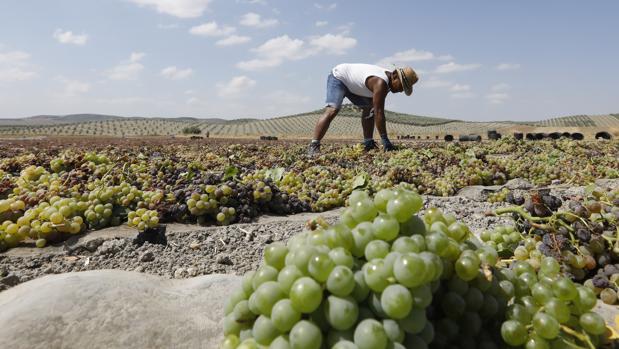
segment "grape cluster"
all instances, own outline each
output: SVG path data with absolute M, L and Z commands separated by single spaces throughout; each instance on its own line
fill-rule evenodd
M 539 263 L 539 254 L 555 258 L 560 264 L 562 273 L 576 281 L 587 285 L 593 289 L 598 296 L 610 304 L 616 303 L 616 286 L 613 282 L 619 278 L 615 265 L 619 262 L 619 238 L 618 234 L 619 200 L 616 200 L 618 190 L 603 190 L 593 187 L 589 187 L 585 198 L 569 200 L 564 206 L 560 199 L 550 195 L 538 196 L 526 201 L 543 207 L 543 211 L 537 208 L 526 210 L 519 208 L 498 209 L 497 212 L 512 212 L 516 219 L 516 229 L 526 236 L 525 242 L 532 240 L 536 242 L 522 244 L 514 250 L 515 258 L 521 260 L 527 259 L 533 267 Z
M 506 320 L 501 327 L 501 335 L 506 343 L 515 347 L 523 346 L 527 348 L 574 347 L 600 347 L 605 340 L 606 326 L 602 317 L 593 311 L 596 301 L 595 293 L 590 289 L 582 285 L 578 285 L 560 273 L 560 265 L 553 257 L 544 257 L 537 273 L 529 263 L 519 261 L 514 264 L 511 269 L 505 269 L 500 272 L 501 285 L 504 291 L 514 295 L 513 303 L 508 306 L 506 313 Z
M 130 211 L 127 215 L 128 225 L 135 228 L 139 231 L 143 231 L 148 228 L 156 228 L 159 224 L 159 219 L 158 212 L 153 210 L 148 210 L 141 208 L 134 211 Z
M 612 305 L 618 303 L 617 292 L 619 289 L 619 264 L 608 264 L 602 268 L 598 269 L 596 274 L 592 278 L 585 281 L 584 285 L 592 289 L 604 303 Z
M 498 226 L 491 230 L 486 230 L 480 233 L 480 239 L 489 246 L 500 252 L 507 251 L 508 255 L 513 255 L 518 245 L 523 239 L 522 235 L 512 226 Z
M 492 203 L 509 201 L 508 200 L 508 198 L 511 192 L 508 188 L 503 188 L 499 191 L 495 192 L 489 194 L 487 200 L 487 201 Z M 513 198 L 513 193 L 511 197 Z
M 445 214 L 434 208 L 428 209 L 423 217 L 415 215 L 423 205 L 420 196 L 407 189 L 382 189 L 372 198 L 364 191 L 354 191 L 349 198 L 349 207 L 342 213 L 340 222 L 332 226 L 316 221 L 309 226 L 313 229 L 294 236 L 286 243 L 273 243 L 265 248 L 263 265 L 243 277 L 242 286 L 233 292 L 225 305 L 224 339 L 220 347 L 241 349 L 261 347 L 311 349 L 325 348 L 346 349 L 427 348 L 499 348 L 506 343 L 515 347 L 541 348 L 571 344 L 602 343 L 607 337 L 604 321 L 591 311 L 596 299 L 593 291 L 583 286 L 576 286 L 568 279 L 560 275 L 558 263 L 551 258 L 542 258 L 537 271 L 526 261 L 515 261 L 510 269 L 500 267 L 498 254 L 492 246 L 476 245 L 469 230 L 452 215 Z
M 173 222 L 209 224 L 230 224 L 251 221 L 261 214 L 286 214 L 309 211 L 318 212 L 345 205 L 353 189 L 362 188 L 374 193 L 382 189 L 403 186 L 424 194 L 451 195 L 468 184 L 500 184 L 511 178 L 521 177 L 537 184 L 545 184 L 554 179 L 576 183 L 586 183 L 600 177 L 615 178 L 619 176 L 619 166 L 613 154 L 616 147 L 613 142 L 595 143 L 576 143 L 566 140 L 533 144 L 506 138 L 497 142 L 474 144 L 410 144 L 395 153 L 366 154 L 361 147 L 338 144 L 324 144 L 324 156 L 308 161 L 302 146 L 291 144 L 192 144 L 177 140 L 162 144 L 131 141 L 116 142 L 61 143 L 51 140 L 32 143 L 25 142 L 0 149 L 0 200 L 23 203 L 23 208 L 0 211 L 0 222 L 10 221 L 13 225 L 28 210 L 47 203 L 54 197 L 75 200 L 80 209 L 72 215 L 82 217 L 85 230 L 118 225 L 127 221 L 127 212 L 141 208 L 157 211 L 162 223 Z M 618 195 L 596 190 L 577 207 L 573 207 L 574 214 L 586 220 L 588 225 L 561 217 L 574 231 L 559 227 L 555 228 L 569 240 L 571 234 L 581 241 L 604 239 L 604 251 L 591 255 L 600 267 L 614 257 L 608 247 L 610 243 L 619 251 L 616 236 L 607 236 L 611 221 L 619 216 L 614 203 Z M 541 197 L 539 203 L 531 202 L 533 217 L 552 218 L 556 203 Z M 32 239 L 27 235 L 8 234 L 3 230 L 0 248 L 4 249 Z M 53 241 L 64 239 L 72 234 L 55 228 L 52 233 Z M 541 236 L 543 230 L 521 222 L 527 234 L 534 230 Z M 213 188 L 226 191 L 225 195 L 214 195 Z M 555 253 L 552 245 L 547 245 L 550 253 Z M 513 157 L 495 156 L 510 153 Z

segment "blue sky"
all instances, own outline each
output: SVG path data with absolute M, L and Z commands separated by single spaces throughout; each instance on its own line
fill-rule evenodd
M 388 96 L 387 108 L 401 112 L 475 120 L 535 120 L 564 115 L 619 112 L 619 50 L 618 1 L 599 1 L 384 1 L 206 0 L 4 0 L 0 2 L 0 118 L 89 112 L 131 116 L 257 117 L 264 118 L 322 108 L 324 102 L 326 77 L 333 66 L 345 62 L 377 63 L 391 69 L 392 64 L 409 65 L 418 71 L 420 79 L 411 98 L 401 94 Z

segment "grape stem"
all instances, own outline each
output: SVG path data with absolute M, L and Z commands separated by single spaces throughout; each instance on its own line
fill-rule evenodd
M 517 206 L 510 206 L 512 207 L 500 208 L 496 209 L 495 212 L 496 215 L 501 215 L 507 213 L 516 213 L 518 214 L 527 220 L 531 222 L 537 222 L 535 223 L 544 222 L 548 222 L 549 218 L 541 217 L 534 217 L 532 216 L 521 207 Z
M 561 325 L 561 329 L 566 333 L 574 337 L 588 345 L 588 348 L 593 349 L 595 349 L 595 347 L 586 333 L 582 333 L 575 331 L 568 327 L 564 325 Z

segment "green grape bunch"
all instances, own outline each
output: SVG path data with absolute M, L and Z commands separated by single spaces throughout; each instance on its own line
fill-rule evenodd
M 272 348 L 315 349 L 324 348 L 347 349 L 428 348 L 499 348 L 508 345 L 521 348 L 547 348 L 551 345 L 596 345 L 608 340 L 604 320 L 592 310 L 596 296 L 590 289 L 577 285 L 559 274 L 558 264 L 551 258 L 542 259 L 537 270 L 525 260 L 516 260 L 510 268 L 503 268 L 496 249 L 473 238 L 468 228 L 453 216 L 430 207 L 422 218 L 416 214 L 424 204 L 417 193 L 400 188 L 379 190 L 373 198 L 363 191 L 354 191 L 349 198 L 349 206 L 335 225 L 313 224 L 313 229 L 294 236 L 286 243 L 277 242 L 265 247 L 263 266 L 244 275 L 240 288 L 233 292 L 225 305 L 224 336 L 221 349 Z
M 127 215 L 127 223 L 130 227 L 134 227 L 140 232 L 144 231 L 149 228 L 156 228 L 159 224 L 159 216 L 157 211 L 153 210 L 148 210 L 141 208 L 134 211 L 130 211 Z

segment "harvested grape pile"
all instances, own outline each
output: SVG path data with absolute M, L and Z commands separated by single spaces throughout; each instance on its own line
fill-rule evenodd
M 619 142 L 579 142 L 566 140 L 530 143 L 507 138 L 496 142 L 473 144 L 451 144 L 435 143 L 402 145 L 399 151 L 389 153 L 375 152 L 365 153 L 360 146 L 337 144 L 324 146 L 322 157 L 307 159 L 304 145 L 285 143 L 206 144 L 181 141 L 166 144 L 124 143 L 119 145 L 96 143 L 91 144 L 21 143 L 0 150 L 0 251 L 30 241 L 41 247 L 51 242 L 58 242 L 83 231 L 117 225 L 128 222 L 140 230 L 168 222 L 196 223 L 205 225 L 249 222 L 263 214 L 286 214 L 311 211 L 321 211 L 344 205 L 349 194 L 356 188 L 363 188 L 371 192 L 403 183 L 422 194 L 451 195 L 464 186 L 476 184 L 501 184 L 512 178 L 525 178 L 538 186 L 557 181 L 566 183 L 586 184 L 598 178 L 615 178 L 619 176 Z
M 354 191 L 340 221 L 333 225 L 319 222 L 308 230 L 291 238 L 287 243 L 273 243 L 265 248 L 263 265 L 245 275 L 241 287 L 231 295 L 225 309 L 223 349 L 272 348 L 320 349 L 453 348 L 613 348 L 614 343 L 602 317 L 592 310 L 596 303 L 595 290 L 573 282 L 560 262 L 554 256 L 502 259 L 494 246 L 517 240 L 519 236 L 516 230 L 495 232 L 492 244 L 479 241 L 464 224 L 436 209 L 428 209 L 423 216 L 416 215 L 422 206 L 422 198 L 415 193 L 399 188 L 381 190 L 372 198 L 364 191 Z

